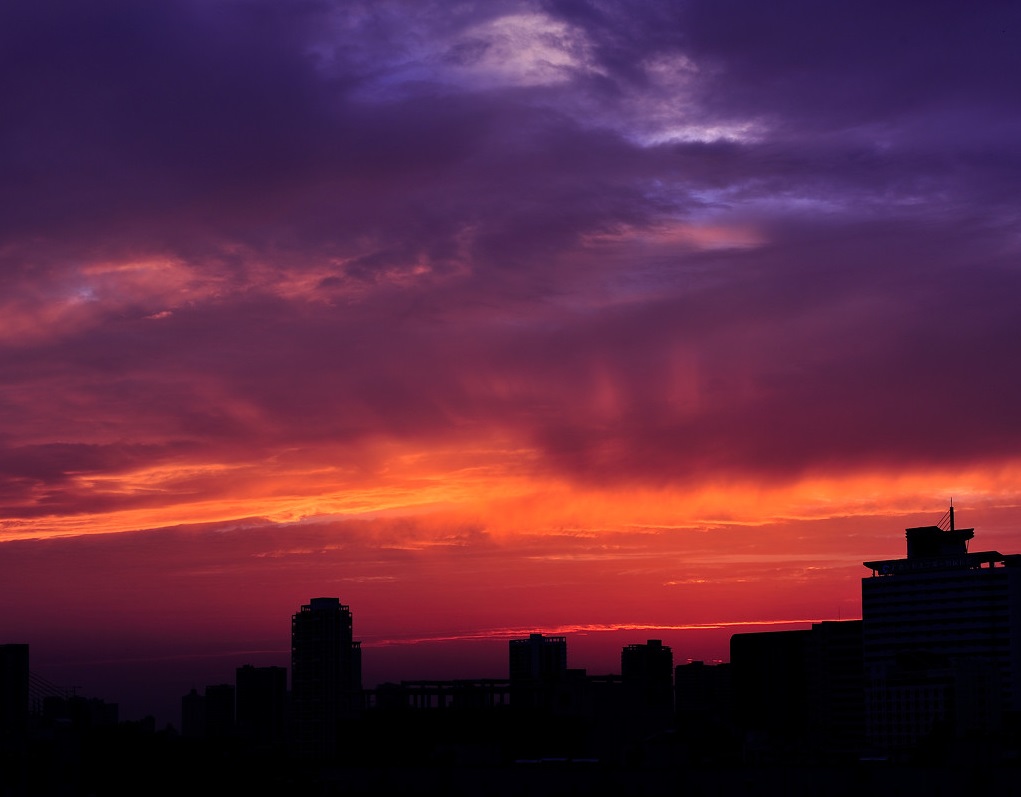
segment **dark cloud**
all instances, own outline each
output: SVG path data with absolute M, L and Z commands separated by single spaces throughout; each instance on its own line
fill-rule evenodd
M 1018 90 L 1017 13 L 1009 3 L 982 6 L 794 3 L 489 4 L 450 11 L 420 4 L 114 3 L 11 3 L 0 12 L 0 310 L 5 497 L 29 514 L 175 499 L 95 493 L 68 473 L 117 474 L 149 464 L 261 463 L 294 449 L 373 472 L 373 441 L 461 445 L 505 434 L 541 453 L 535 468 L 597 483 L 742 478 L 786 479 L 812 472 L 1008 460 L 1018 448 L 1017 273 Z M 216 481 L 180 483 L 178 495 L 216 497 Z

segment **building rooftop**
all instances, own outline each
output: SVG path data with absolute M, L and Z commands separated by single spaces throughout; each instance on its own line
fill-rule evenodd
M 906 528 L 907 558 L 864 562 L 864 566 L 871 568 L 873 577 L 941 570 L 970 569 L 986 566 L 993 567 L 997 565 L 1016 566 L 1021 564 L 1021 556 L 1016 555 L 1006 556 L 996 551 L 969 553 L 968 544 L 974 537 L 974 528 L 956 529 L 954 522 L 954 510 L 952 506 L 938 525 Z

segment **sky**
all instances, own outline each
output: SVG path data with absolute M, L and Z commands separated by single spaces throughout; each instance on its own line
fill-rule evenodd
M 121 715 L 166 714 L 189 688 L 230 680 L 240 664 L 289 664 L 289 617 L 313 596 L 336 596 L 351 607 L 368 685 L 398 679 L 505 676 L 507 639 L 534 631 L 567 634 L 569 666 L 617 673 L 621 646 L 658 637 L 672 646 L 675 662 L 727 660 L 730 633 L 860 617 L 862 561 L 904 555 L 903 528 L 936 523 L 953 498 L 959 526 L 976 527 L 975 549 L 1021 552 L 1021 83 L 1021 6 L 1008 2 L 513 1 L 13 0 L 0 6 L 0 643 L 29 642 L 33 673 L 122 705 Z

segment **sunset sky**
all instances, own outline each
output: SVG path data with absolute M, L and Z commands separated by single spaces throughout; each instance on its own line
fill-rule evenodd
M 661 637 L 676 659 L 726 659 L 730 633 L 860 617 L 861 561 L 904 555 L 904 527 L 936 523 L 953 497 L 960 526 L 977 528 L 973 549 L 1021 552 L 1021 5 L 1015 3 L 705 0 L 662 2 L 465 2 L 322 0 L 11 0 L 0 5 L 0 639 L 31 644 L 33 672 L 143 715 L 145 689 L 171 695 L 227 680 L 239 664 L 289 664 L 289 616 L 313 596 L 336 596 L 352 607 L 368 685 L 404 678 L 506 675 L 506 639 L 535 631 L 567 634 L 569 666 L 617 673 L 621 645 Z

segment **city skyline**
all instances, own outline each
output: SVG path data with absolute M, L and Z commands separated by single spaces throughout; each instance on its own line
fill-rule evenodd
M 1019 217 L 1021 10 L 1011 4 L 759 3 L 748 0 L 652 2 L 325 3 L 43 0 L 0 7 L 0 542 L 0 641 L 29 643 L 47 679 L 134 707 L 143 669 L 183 689 L 219 681 L 238 664 L 287 664 L 286 617 L 311 595 L 338 595 L 357 614 L 367 682 L 438 675 L 456 665 L 482 677 L 497 668 L 506 639 L 533 631 L 570 636 L 577 666 L 606 671 L 623 645 L 661 638 L 679 661 L 725 659 L 730 634 L 860 617 L 861 562 L 900 557 L 899 528 L 930 525 L 951 499 L 990 550 L 1021 551 L 1021 289 Z
M 965 542 L 974 536 L 974 529 L 954 530 L 954 506 L 938 521 L 907 529 L 905 536 L 891 535 L 903 546 L 906 537 L 908 558 L 860 562 L 858 583 L 859 611 L 847 617 L 711 624 L 699 626 L 597 626 L 542 628 L 534 624 L 445 639 L 377 641 L 377 647 L 368 646 L 367 677 L 363 678 L 362 634 L 352 632 L 353 610 L 337 597 L 311 597 L 290 620 L 290 646 L 263 650 L 229 651 L 215 655 L 216 665 L 197 666 L 188 656 L 168 656 L 158 660 L 136 659 L 104 661 L 96 671 L 94 662 L 71 662 L 63 669 L 73 681 L 53 682 L 45 676 L 54 673 L 50 662 L 32 668 L 34 677 L 43 677 L 49 693 L 79 694 L 124 706 L 126 719 L 156 718 L 157 723 L 179 726 L 179 692 L 188 684 L 192 690 L 230 683 L 236 671 L 254 666 L 284 671 L 290 686 L 300 638 L 309 633 L 297 631 L 314 619 L 312 638 L 353 652 L 354 659 L 346 663 L 334 662 L 332 678 L 350 682 L 348 689 L 373 691 L 384 683 L 514 678 L 515 668 L 538 672 L 550 666 L 596 675 L 621 675 L 626 668 L 624 658 L 631 650 L 662 644 L 663 640 L 650 638 L 654 632 L 680 648 L 677 663 L 704 662 L 710 664 L 729 662 L 734 636 L 760 638 L 772 631 L 807 633 L 808 629 L 852 620 L 861 623 L 863 597 L 891 583 L 875 576 L 907 572 L 915 557 L 947 557 L 966 550 Z M 1004 554 L 985 551 L 954 560 L 955 566 L 986 567 L 1004 563 Z M 930 572 L 923 560 L 919 572 L 941 579 L 961 579 L 952 572 Z M 996 632 L 1005 638 L 1017 632 L 1009 623 Z M 964 575 L 984 578 L 991 572 L 970 570 Z M 712 642 L 696 642 L 699 633 L 714 635 Z M 213 624 L 224 620 L 209 611 L 205 618 Z M 567 658 L 567 640 L 575 640 L 572 657 Z M 81 676 L 91 671 L 93 680 L 83 687 Z M 324 662 L 323 652 L 315 652 L 309 661 Z M 903 621 L 913 627 L 916 621 L 913 614 Z M 94 674 L 119 663 L 104 676 Z M 536 644 L 542 642 L 548 650 L 542 654 Z M 983 608 L 992 605 L 987 597 L 981 601 Z M 927 598 L 918 598 L 919 606 L 930 603 Z M 928 539 L 927 547 L 911 540 Z M 508 670 L 507 642 L 512 656 Z M 710 655 L 698 655 L 698 651 L 711 651 Z M 966 615 L 972 610 L 958 607 Z M 905 637 L 901 630 L 893 638 Z M 520 663 L 515 665 L 515 649 Z

